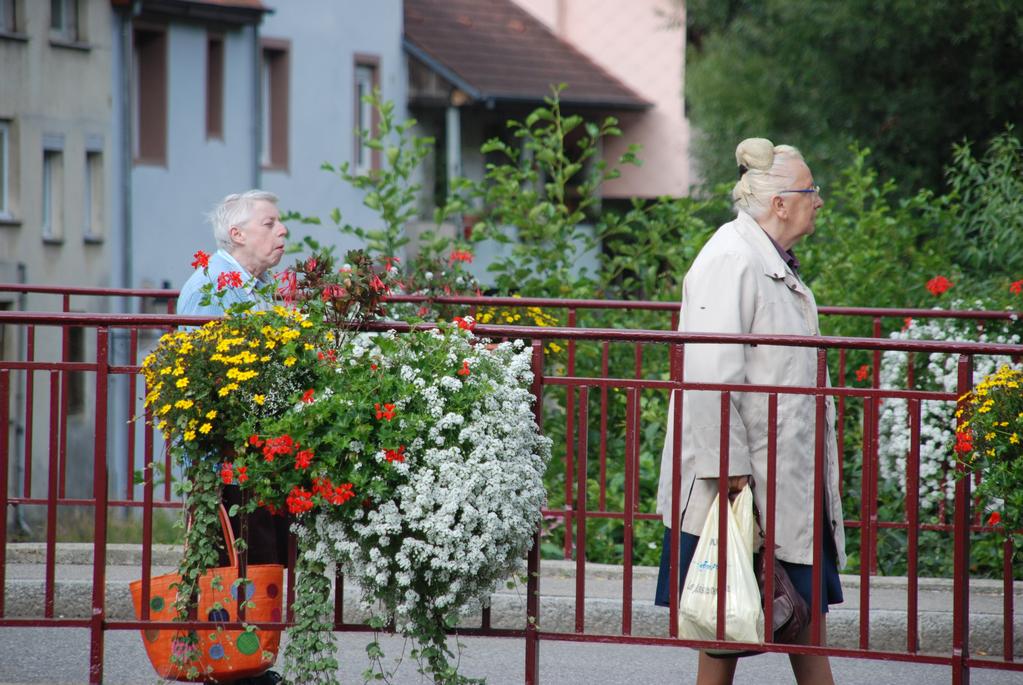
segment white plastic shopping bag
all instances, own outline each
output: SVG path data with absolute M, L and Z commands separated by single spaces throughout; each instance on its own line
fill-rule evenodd
M 752 493 L 748 485 L 726 510 L 728 514 L 727 529 L 728 534 L 725 609 L 725 640 L 761 644 L 764 640 L 764 620 L 760 594 L 752 563 L 755 529 L 752 512 Z M 717 617 L 718 559 L 718 500 L 716 496 L 706 518 L 696 550 L 687 574 L 679 605 L 679 636 L 686 639 L 716 640 Z

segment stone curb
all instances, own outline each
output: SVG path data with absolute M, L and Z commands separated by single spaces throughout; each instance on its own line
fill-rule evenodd
M 542 562 L 540 625 L 543 631 L 575 633 L 576 609 L 574 597 L 544 594 L 544 582 L 574 579 L 575 562 L 547 561 Z M 869 649 L 905 653 L 907 646 L 907 612 L 872 607 L 870 611 Z M 44 582 L 41 578 L 7 579 L 5 616 L 9 618 L 35 618 L 43 616 Z M 950 654 L 952 645 L 952 611 L 919 611 L 918 616 L 919 651 L 926 653 Z M 55 584 L 54 615 L 60 618 L 84 618 L 91 615 L 91 580 L 58 579 Z M 588 597 L 585 602 L 584 631 L 589 634 L 620 635 L 622 630 L 622 600 L 618 597 Z M 980 655 L 1001 655 L 1003 643 L 1001 613 L 971 612 L 971 652 Z M 492 597 L 491 623 L 494 628 L 523 629 L 526 597 L 524 586 L 498 592 Z M 632 602 L 631 635 L 668 637 L 668 612 L 645 597 Z M 839 648 L 859 649 L 859 610 L 833 606 L 828 619 L 828 644 Z M 130 620 L 135 619 L 127 580 L 108 580 L 106 598 L 107 620 Z M 45 558 L 45 545 L 19 542 L 7 546 L 7 564 L 42 565 Z M 57 549 L 57 561 L 62 565 L 91 566 L 92 546 L 88 544 L 61 545 Z M 141 556 L 137 545 L 109 545 L 107 557 L 109 565 L 138 568 Z M 344 620 L 353 623 L 365 622 L 367 615 L 359 609 L 360 599 L 357 589 L 349 587 L 345 590 Z M 153 546 L 153 566 L 174 567 L 181 555 L 175 546 Z M 587 581 L 594 579 L 621 581 L 621 567 L 591 564 L 587 566 Z M 971 582 L 971 593 L 1001 595 L 1001 581 L 978 580 Z M 871 587 L 905 591 L 906 578 L 873 577 Z M 921 590 L 951 593 L 950 579 L 920 579 Z M 1014 619 L 1014 654 L 1023 656 L 1023 615 Z M 634 567 L 634 581 L 651 582 L 656 579 L 657 568 Z M 859 576 L 842 576 L 847 593 L 856 593 L 859 585 Z M 1023 606 L 1023 583 L 1016 583 L 1017 606 Z M 463 626 L 479 626 L 479 615 L 466 617 Z

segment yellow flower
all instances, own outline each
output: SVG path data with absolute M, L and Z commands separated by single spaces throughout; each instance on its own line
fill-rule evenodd
M 194 403 L 192 400 L 186 399 L 176 401 L 174 406 L 177 408 L 186 410 L 192 407 Z
M 253 395 L 253 401 L 258 405 L 262 406 L 265 402 L 265 396 L 260 394 L 255 394 L 257 395 Z
M 310 343 L 304 343 L 304 349 L 308 351 L 314 350 L 316 348 Z
M 184 440 L 186 441 L 190 441 L 194 440 L 195 436 L 195 431 L 191 430 L 189 430 L 184 432 Z
M 212 425 L 208 422 L 202 424 L 199 429 L 199 433 L 207 434 L 211 431 Z
M 299 325 L 303 328 L 309 328 L 313 326 L 313 324 L 307 320 L 303 320 Z
M 559 353 L 563 348 L 559 345 L 557 343 L 551 342 L 548 346 L 549 351 L 553 353 Z
M 218 414 L 218 410 L 210 410 L 206 415 L 207 419 L 211 420 L 215 419 Z
M 177 367 L 173 369 L 173 375 L 176 376 L 180 376 L 184 374 L 184 370 L 182 366 L 177 366 Z
M 277 343 L 272 340 L 267 340 L 265 344 L 266 348 L 271 350 L 275 348 Z
M 1011 444 L 1018 444 L 1020 443 L 1020 439 L 1017 433 L 1014 432 L 1010 437 L 1009 439 Z
M 160 375 L 167 375 L 171 373 L 172 372 L 172 368 L 168 366 L 161 368 L 160 372 Z
M 163 431 L 167 428 L 167 422 L 163 420 L 162 420 L 157 423 L 157 429 Z
M 219 389 L 218 393 L 220 397 L 225 397 L 231 392 L 239 387 L 237 383 L 230 383 Z
M 172 408 L 172 404 L 165 404 L 159 409 L 158 414 L 162 416 L 162 415 L 166 415 Z
M 176 387 L 180 389 L 187 387 L 189 383 L 189 379 L 186 377 L 179 379 L 176 383 Z
M 296 362 L 297 360 L 294 356 L 290 356 L 284 360 L 283 364 L 287 367 L 293 366 Z
M 264 355 L 258 359 L 262 362 L 267 362 L 272 358 L 268 355 Z

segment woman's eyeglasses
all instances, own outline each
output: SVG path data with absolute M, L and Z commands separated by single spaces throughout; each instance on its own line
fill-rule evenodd
M 816 184 L 811 187 L 804 189 L 790 189 L 779 191 L 777 192 L 782 193 L 805 193 L 803 194 L 811 193 L 816 194 L 819 196 L 821 192 L 821 187 Z

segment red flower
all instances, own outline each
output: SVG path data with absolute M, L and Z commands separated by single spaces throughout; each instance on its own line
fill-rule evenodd
M 237 288 L 242 286 L 241 274 L 236 271 L 231 271 L 229 272 L 223 272 L 219 275 L 217 285 L 219 291 L 227 287 Z
M 994 526 L 998 525 L 1001 521 L 1001 514 L 997 511 L 993 511 L 987 520 L 987 526 Z
M 390 290 L 379 277 L 378 275 L 374 274 L 370 282 L 370 287 L 376 292 L 381 292 L 390 293 Z
M 311 450 L 302 450 L 297 453 L 295 457 L 295 470 L 308 469 L 314 455 Z
M 276 456 L 290 454 L 297 448 L 297 444 L 293 440 L 290 435 L 286 434 L 276 438 L 268 438 L 265 442 L 263 449 L 264 458 L 266 462 L 273 462 Z
M 400 258 L 393 256 L 385 256 L 381 259 L 384 263 L 385 267 L 389 272 L 395 263 L 400 263 Z
M 328 359 L 332 362 L 336 361 L 336 351 L 330 348 L 326 353 L 322 352 L 318 352 L 318 357 L 320 360 L 324 360 Z
M 259 438 L 258 434 L 254 434 L 249 437 L 248 441 L 250 445 L 257 447 L 263 447 L 264 441 Z
M 371 371 L 375 371 L 378 369 L 378 365 L 375 363 L 371 363 L 370 366 Z
M 327 498 L 332 504 L 339 505 L 343 504 L 354 496 L 353 488 L 353 484 L 350 482 L 335 487 L 332 492 Z
M 220 475 L 222 480 L 224 484 L 232 484 L 233 480 L 233 465 L 228 462 L 222 463 Z
M 934 296 L 938 296 L 950 289 L 954 284 L 945 277 L 939 275 L 929 280 L 926 285 L 927 290 Z
M 1023 293 L 1023 279 L 1012 282 L 1009 287 L 1011 293 L 1018 295 Z
M 312 403 L 314 400 L 314 389 L 310 388 L 311 389 L 306 390 L 302 396 L 300 400 L 304 403 Z
M 249 478 L 247 474 L 247 466 L 236 466 L 235 469 L 237 477 L 238 482 L 242 483 L 246 482 Z
M 456 262 L 462 262 L 471 263 L 473 259 L 473 255 L 472 252 L 463 250 L 453 250 L 449 257 L 449 264 L 453 264 Z
M 857 381 L 861 382 L 869 378 L 871 373 L 869 365 L 865 364 L 858 368 L 855 372 L 855 376 Z
M 405 458 L 404 452 L 405 448 L 404 445 L 400 445 L 398 450 L 390 450 L 392 449 L 385 450 L 385 460 L 388 462 L 404 462 Z
M 913 319 L 910 317 L 906 317 L 904 320 L 904 324 L 902 330 L 905 331 L 909 329 L 913 322 Z
M 469 376 L 471 372 L 470 373 L 469 363 L 466 359 L 463 362 L 462 368 L 457 371 L 457 375 L 464 376 Z
M 294 486 L 286 499 L 286 504 L 289 511 L 293 514 L 299 515 L 313 508 L 314 504 L 313 499 L 313 493 L 298 486 Z
M 330 479 L 324 476 L 325 477 L 318 477 L 313 479 L 312 493 L 328 498 L 333 491 L 333 485 Z
M 973 444 L 972 442 L 973 436 L 971 431 L 967 430 L 966 431 L 958 432 L 956 438 L 955 451 L 961 455 L 971 452 L 973 449 Z
M 190 264 L 194 268 L 200 268 L 207 269 L 210 255 L 199 249 L 193 256 L 195 260 Z
M 342 286 L 335 284 L 329 284 L 324 287 L 321 296 L 324 302 L 328 302 L 334 299 L 339 299 L 345 297 L 347 294 L 347 290 Z
M 295 301 L 298 290 L 296 273 L 289 269 L 274 276 L 279 282 L 277 292 L 284 302 L 289 304 Z
M 318 263 L 315 257 L 310 257 L 307 261 L 305 266 L 307 271 L 313 271 L 317 268 Z
M 476 325 L 475 321 L 471 318 L 455 317 L 453 320 L 458 326 L 460 329 L 465 330 L 472 331 Z
M 375 403 L 376 416 L 377 420 L 384 419 L 390 422 L 393 418 L 395 413 L 395 404 L 388 403 L 384 404 L 382 409 L 380 403 Z

